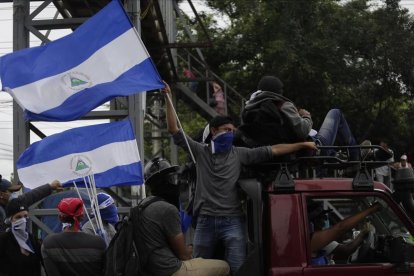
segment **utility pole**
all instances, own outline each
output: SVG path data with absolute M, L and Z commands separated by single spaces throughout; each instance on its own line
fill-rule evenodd
M 144 145 L 144 126 L 143 128 L 145 113 L 145 105 L 146 93 L 138 93 L 128 97 L 128 108 L 129 112 L 128 116 L 134 126 L 135 134 L 137 141 L 142 166 L 143 168 L 145 160 Z M 140 0 L 128 0 L 126 4 L 126 9 L 130 17 L 133 24 L 137 30 L 139 35 L 141 34 L 140 13 Z M 145 185 L 139 186 L 131 186 L 132 205 L 134 206 L 138 204 L 138 200 L 145 198 Z
M 30 9 L 30 1 L 24 0 L 14 0 L 13 3 L 13 51 L 15 51 L 26 48 L 30 47 L 29 40 L 29 32 L 26 26 L 26 22 L 28 22 L 29 15 Z M 13 158 L 15 165 L 16 161 L 23 151 L 29 146 L 30 142 L 30 135 L 29 124 L 24 118 L 24 113 L 21 107 L 13 99 L 13 125 L 14 129 L 13 134 Z M 14 165 L 14 171 L 13 173 L 15 180 L 18 180 L 17 167 Z

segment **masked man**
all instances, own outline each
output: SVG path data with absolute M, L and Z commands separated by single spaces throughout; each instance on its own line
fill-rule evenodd
M 10 201 L 6 208 L 7 222 L 5 223 L 9 226 L 8 231 L 0 234 L 0 257 L 1 261 L 0 270 L 0 275 L 10 276 L 15 275 L 30 276 L 28 275 L 41 276 L 41 265 L 40 244 L 28 230 L 28 206 L 22 198 L 18 198 Z
M 113 199 L 109 194 L 105 193 L 98 193 L 97 196 L 98 203 L 100 215 L 102 220 L 105 240 L 108 245 L 114 236 L 115 236 L 116 232 L 115 226 L 119 219 L 118 214 L 117 208 Z M 93 217 L 93 213 L 92 216 L 91 221 L 86 222 L 82 227 L 82 231 L 89 234 L 99 234 L 97 230 L 98 230 L 98 225 L 97 218 Z
M 59 213 L 59 219 L 63 225 L 63 232 L 48 235 L 44 240 L 41 248 L 41 252 L 47 275 L 60 276 L 69 275 L 88 276 L 103 275 L 104 257 L 106 246 L 104 240 L 100 237 L 81 232 L 80 225 L 84 215 L 84 210 L 83 201 L 78 198 L 63 198 L 57 206 Z
M 193 215 L 198 219 L 194 239 L 193 256 L 208 259 L 213 258 L 214 249 L 218 241 L 222 242 L 225 248 L 225 259 L 229 264 L 233 274 L 238 270 L 245 260 L 246 254 L 246 236 L 244 224 L 244 218 L 236 185 L 243 166 L 271 160 L 274 155 L 283 155 L 303 149 L 317 150 L 314 142 L 305 142 L 293 144 L 283 144 L 260 147 L 252 149 L 233 146 L 233 135 L 235 127 L 230 117 L 224 116 L 217 116 L 210 121 L 209 125 L 212 138 L 210 144 L 199 143 L 187 137 L 189 146 L 195 158 L 197 176 Z M 170 98 L 171 92 L 167 83 L 163 92 L 166 97 L 168 130 L 173 137 L 176 144 L 188 151 L 183 131 L 178 128 L 176 118 Z

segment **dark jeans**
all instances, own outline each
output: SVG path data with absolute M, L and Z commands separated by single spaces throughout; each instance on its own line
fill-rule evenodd
M 245 260 L 246 256 L 246 241 L 244 217 L 240 216 L 214 216 L 200 215 L 198 218 L 197 224 L 194 236 L 193 253 L 194 257 L 201 257 L 207 259 L 215 258 L 214 254 L 215 248 L 219 241 L 223 242 L 225 252 L 224 253 L 225 259 L 229 264 L 233 274 L 238 270 Z
M 340 144 L 349 146 L 358 145 L 341 110 L 337 109 L 331 109 L 327 114 L 315 138 L 320 141 L 322 146 L 333 146 L 337 138 L 340 142 Z M 356 159 L 358 156 L 358 150 L 350 150 L 351 159 Z M 331 151 L 322 153 L 330 155 L 334 153 Z

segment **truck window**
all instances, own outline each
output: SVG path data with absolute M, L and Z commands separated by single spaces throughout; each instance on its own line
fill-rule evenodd
M 391 262 L 393 251 L 390 249 L 397 238 L 404 243 L 410 248 L 414 248 L 413 237 L 407 230 L 399 218 L 387 204 L 380 197 L 355 197 L 318 198 L 309 198 L 307 201 L 308 216 L 310 233 L 311 255 L 311 264 L 316 265 L 353 264 L 358 263 L 376 263 Z

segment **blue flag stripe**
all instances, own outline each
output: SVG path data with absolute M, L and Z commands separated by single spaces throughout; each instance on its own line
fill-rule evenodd
M 74 33 L 57 40 L 51 42 L 46 45 L 23 50 L 3 56 L 0 60 L 0 68 L 2 83 L 3 87 L 14 88 L 40 80 L 66 71 L 74 67 L 83 62 L 96 51 L 128 30 L 132 28 L 132 25 L 124 10 L 118 0 L 114 0 L 89 20 L 76 29 Z M 60 59 L 55 62 L 50 61 L 51 57 L 57 57 Z M 94 30 L 94 36 L 90 35 L 90 29 Z M 78 49 L 81 45 L 82 51 L 75 51 L 72 49 Z M 21 64 L 27 64 L 23 71 Z M 37 56 L 36 60 L 32 56 Z
M 143 178 L 142 173 L 141 162 L 135 163 L 123 166 L 118 166 L 111 169 L 102 173 L 94 174 L 95 182 L 97 186 L 101 188 L 115 186 L 126 186 L 143 184 Z M 83 178 L 80 178 L 75 180 L 75 181 L 79 187 L 84 187 L 84 182 Z M 63 186 L 73 186 L 72 180 Z
M 16 165 L 17 169 L 28 167 L 35 164 L 53 160 L 62 156 L 77 153 L 89 151 L 111 143 L 131 140 L 135 139 L 130 120 L 123 120 L 125 121 L 81 127 L 65 131 L 61 133 L 49 136 L 40 141 L 34 143 L 28 148 L 23 153 L 18 160 Z M 83 139 L 89 143 L 74 143 L 74 141 L 80 141 L 78 140 Z M 41 155 L 37 153 L 41 151 Z
M 25 110 L 25 118 L 29 120 L 50 121 L 62 120 L 67 121 L 74 120 L 84 115 L 90 110 L 106 102 L 115 96 L 127 96 L 137 92 L 145 91 L 154 89 L 154 83 L 160 82 L 157 88 L 163 88 L 164 84 L 159 81 L 159 75 L 153 73 L 153 65 L 152 60 L 149 58 L 143 62 L 135 66 L 123 74 L 113 82 L 105 83 L 88 88 L 70 97 L 58 107 L 38 114 Z M 79 103 L 81 102 L 84 108 L 78 109 Z M 138 86 L 135 80 L 139 80 L 140 84 Z M 111 93 L 106 93 L 107 91 L 111 91 Z M 100 102 L 96 102 L 98 98 Z

